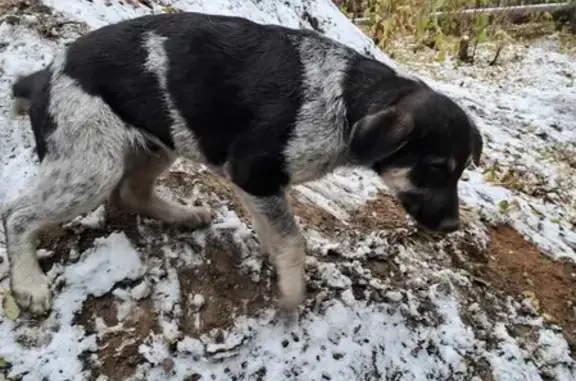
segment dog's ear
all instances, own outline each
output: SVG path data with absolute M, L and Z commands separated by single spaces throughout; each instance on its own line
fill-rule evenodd
M 353 163 L 360 164 L 370 164 L 389 156 L 396 152 L 406 144 L 408 136 L 412 130 L 413 126 L 412 118 L 402 112 L 394 107 L 372 114 L 368 115 L 360 120 L 353 126 L 349 143 L 349 151 L 350 159 Z
M 473 125 L 472 132 L 472 143 L 471 141 L 472 160 L 475 166 L 479 166 L 482 152 L 483 148 L 483 139 L 479 130 L 476 125 Z

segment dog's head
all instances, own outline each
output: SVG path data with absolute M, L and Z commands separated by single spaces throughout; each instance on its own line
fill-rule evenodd
M 370 114 L 355 123 L 352 129 L 349 144 L 350 155 L 352 162 L 372 167 L 382 178 L 402 204 L 404 208 L 423 229 L 436 232 L 452 232 L 459 228 L 459 200 L 457 188 L 458 181 L 464 169 L 472 163 L 478 166 L 483 146 L 483 140 L 476 126 L 460 106 L 449 98 L 428 88 L 424 88 L 403 97 L 392 105 Z

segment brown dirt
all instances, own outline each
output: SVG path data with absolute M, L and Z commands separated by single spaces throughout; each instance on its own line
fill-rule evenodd
M 369 200 L 358 209 L 352 212 L 349 221 L 353 227 L 364 231 L 369 230 L 392 230 L 400 228 L 405 228 L 409 225 L 406 213 L 398 201 L 391 195 L 383 192 L 379 192 L 376 197 Z
M 491 236 L 490 257 L 485 272 L 485 276 L 493 286 L 505 291 L 509 294 L 519 295 L 525 292 L 533 292 L 540 303 L 542 312 L 548 314 L 555 321 L 565 329 L 565 333 L 571 342 L 576 342 L 576 313 L 572 307 L 568 306 L 567 301 L 576 302 L 576 280 L 570 275 L 576 271 L 574 265 L 553 261 L 544 255 L 533 245 L 528 242 L 515 230 L 508 226 L 501 225 L 491 229 Z
M 48 14 L 52 12 L 50 8 L 44 5 L 38 0 L 2 0 L 0 3 L 0 16 L 11 12 L 12 13 L 17 15 L 24 14 L 39 14 L 48 13 Z
M 490 244 L 487 250 L 477 246 L 469 236 L 457 242 L 456 246 L 463 254 L 460 261 L 453 261 L 454 266 L 463 267 L 489 285 L 491 289 L 518 297 L 527 291 L 533 291 L 540 303 L 542 313 L 548 315 L 565 329 L 565 333 L 569 342 L 576 343 L 576 310 L 566 302 L 572 301 L 576 306 L 576 279 L 571 276 L 576 270 L 576 266 L 554 261 L 544 255 L 532 244 L 526 241 L 523 236 L 514 229 L 508 226 L 503 225 L 490 228 Z M 407 226 L 407 219 L 403 210 L 396 200 L 388 194 L 382 194 L 369 201 L 352 214 L 350 221 L 354 228 L 362 230 L 395 229 Z M 398 274 L 397 266 L 391 260 L 386 261 L 368 261 L 367 266 L 375 276 L 395 282 L 395 277 L 390 278 L 391 273 Z M 482 309 L 490 314 L 493 309 L 483 304 Z
M 299 217 L 302 224 L 316 230 L 328 235 L 333 235 L 336 233 L 343 232 L 350 229 L 350 226 L 348 226 L 329 212 L 313 204 L 301 200 L 297 191 L 292 190 L 289 194 L 290 199 L 294 213 Z
M 230 184 L 225 180 L 207 171 L 193 174 L 181 171 L 171 171 L 158 182 L 166 186 L 176 195 L 185 200 L 190 201 L 190 193 L 193 188 L 197 186 L 202 193 L 207 197 L 212 193 L 216 195 L 217 199 L 210 198 L 210 201 L 230 205 L 240 217 L 248 217 Z M 205 200 L 196 200 L 200 202 Z
M 260 310 L 268 305 L 272 290 L 268 290 L 264 283 L 267 280 L 262 280 L 258 283 L 253 282 L 248 276 L 242 274 L 239 267 L 241 256 L 240 249 L 230 242 L 212 241 L 206 247 L 206 257 L 210 262 L 196 268 L 179 270 L 179 275 L 181 290 L 181 297 L 183 308 L 182 329 L 184 333 L 196 337 L 213 329 L 226 329 L 232 325 L 237 315 L 244 315 L 253 316 Z M 200 326 L 196 328 L 196 316 L 195 307 L 192 303 L 195 294 L 201 294 L 205 301 L 200 311 Z
M 101 362 L 101 366 L 96 368 L 93 364 L 87 364 L 85 359 L 85 366 L 94 370 L 93 377 L 100 373 L 108 376 L 111 381 L 122 381 L 133 374 L 138 364 L 143 360 L 138 351 L 138 346 L 144 342 L 151 332 L 159 332 L 152 300 L 146 299 L 138 302 L 137 306 L 130 319 L 123 323 L 123 330 L 110 333 L 98 340 L 98 356 Z M 39 248 L 55 251 L 52 256 L 41 260 L 41 265 L 44 271 L 48 271 L 56 263 L 64 265 L 69 262 L 70 250 L 75 249 L 81 252 L 93 247 L 95 239 L 108 235 L 115 231 L 123 231 L 135 246 L 141 238 L 137 228 L 137 219 L 135 215 L 128 214 L 106 205 L 105 222 L 102 228 L 93 228 L 72 226 L 65 228 L 61 225 L 57 225 L 43 231 L 39 236 Z M 96 334 L 95 323 L 96 316 L 102 318 L 107 326 L 114 326 L 119 323 L 116 317 L 117 307 L 115 299 L 110 293 L 97 298 L 91 296 L 84 304 L 82 310 L 76 317 L 74 324 L 81 325 L 85 328 L 87 334 Z M 123 344 L 128 340 L 128 344 Z
M 390 231 L 408 227 L 408 219 L 404 210 L 396 199 L 390 194 L 380 191 L 376 196 L 369 200 L 357 209 L 350 212 L 350 217 L 348 221 L 352 227 L 349 228 L 362 234 L 368 232 L 381 230 Z M 372 275 L 386 282 L 401 286 L 404 279 L 396 263 L 395 263 L 392 257 L 385 260 L 381 259 L 370 259 L 364 265 L 371 271 Z
M 394 230 L 408 227 L 408 219 L 405 212 L 397 200 L 389 194 L 384 192 L 380 192 L 373 198 L 369 200 L 356 209 L 349 211 L 349 218 L 345 223 L 334 216 L 325 210 L 315 205 L 298 200 L 297 192 L 293 191 L 291 194 L 291 199 L 295 214 L 299 216 L 304 224 L 330 236 L 334 236 L 342 232 L 354 235 L 381 230 Z
M 371 272 L 374 277 L 378 278 L 386 283 L 391 283 L 395 285 L 401 285 L 405 279 L 404 278 L 401 273 L 398 265 L 391 259 L 383 260 L 378 259 L 374 260 L 369 260 L 365 265 Z
M 160 180 L 160 183 L 168 187 L 177 195 L 183 198 L 189 197 L 189 192 L 194 186 L 198 186 L 202 193 L 206 195 L 212 193 L 216 195 L 219 200 L 210 200 L 211 204 L 216 203 L 222 205 L 226 205 L 234 210 L 239 217 L 245 222 L 250 225 L 251 218 L 248 212 L 243 206 L 232 187 L 227 181 L 209 172 L 192 174 L 181 171 L 172 171 L 164 178 Z M 302 223 L 322 232 L 327 234 L 331 234 L 349 229 L 349 227 L 325 210 L 315 205 L 302 201 L 295 190 L 290 190 L 289 196 L 294 212 L 300 218 Z
M 566 263 L 555 261 L 543 254 L 512 227 L 505 225 L 490 227 L 490 244 L 486 251 L 472 243 L 464 241 L 458 245 L 463 255 L 460 261 L 453 262 L 454 266 L 463 268 L 471 272 L 480 283 L 480 287 L 487 287 L 488 291 L 514 296 L 519 299 L 525 297 L 526 293 L 533 293 L 540 307 L 539 312 L 545 317 L 545 321 L 563 326 L 565 336 L 572 348 L 573 356 L 576 356 L 576 311 L 573 306 L 576 305 L 576 279 L 571 276 L 576 270 L 576 266 Z M 511 333 L 516 337 L 521 337 L 535 334 L 532 330 L 519 326 L 510 326 Z M 494 317 L 498 312 L 489 300 L 479 300 L 482 310 Z
M 138 349 L 141 344 L 145 343 L 150 334 L 160 332 L 152 299 L 148 298 L 138 301 L 128 320 L 122 322 L 122 329 L 107 334 L 97 340 L 98 348 L 98 357 L 101 365 L 95 368 L 93 364 L 85 364 L 92 369 L 92 378 L 94 379 L 100 374 L 107 376 L 110 381 L 123 381 L 133 374 L 138 366 L 144 359 Z M 96 333 L 95 321 L 98 317 L 102 318 L 108 327 L 113 327 L 119 323 L 116 316 L 117 306 L 115 298 L 111 294 L 107 294 L 97 298 L 90 297 L 85 303 L 81 312 L 75 319 L 75 324 L 83 325 L 88 335 Z
M 123 231 L 131 241 L 136 244 L 140 236 L 137 227 L 137 220 L 135 215 L 128 214 L 112 208 L 106 205 L 105 222 L 102 228 L 91 228 L 83 227 L 79 230 L 72 227 L 64 228 L 62 224 L 56 225 L 46 229 L 39 234 L 38 244 L 38 248 L 53 251 L 53 255 L 40 261 L 42 269 L 46 272 L 50 270 L 55 263 L 64 264 L 68 262 L 70 251 L 75 248 L 78 252 L 82 252 L 92 247 L 96 239 L 110 234 L 115 231 Z

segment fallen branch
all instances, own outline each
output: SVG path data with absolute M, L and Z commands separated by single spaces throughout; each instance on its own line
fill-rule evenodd
M 474 19 L 481 14 L 485 14 L 495 16 L 504 16 L 511 22 L 515 22 L 522 18 L 531 14 L 544 13 L 556 14 L 563 13 L 568 13 L 576 11 L 576 3 L 552 3 L 548 4 L 540 4 L 516 6 L 504 7 L 485 8 L 467 9 L 459 11 L 449 12 L 436 12 L 432 15 L 439 19 L 448 18 L 456 18 L 460 20 L 465 19 Z
M 554 3 L 514 6 L 502 7 L 482 8 L 466 9 L 458 11 L 448 12 L 435 12 L 431 14 L 440 20 L 453 18 L 462 21 L 468 19 L 474 19 L 482 14 L 486 14 L 490 16 L 505 16 L 511 22 L 517 22 L 531 14 L 544 13 L 546 12 L 554 15 L 569 14 L 576 14 L 576 3 L 573 2 L 569 3 Z M 366 25 L 370 23 L 370 18 L 363 17 L 352 20 L 358 25 Z M 386 18 L 390 15 L 385 15 L 384 18 Z

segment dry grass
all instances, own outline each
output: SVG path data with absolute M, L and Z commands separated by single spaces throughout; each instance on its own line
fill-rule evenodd
M 459 53 L 461 39 L 466 36 L 469 42 L 471 56 L 464 59 L 472 62 L 474 58 L 475 46 L 488 41 L 495 42 L 502 48 L 512 41 L 536 38 L 563 30 L 564 20 L 555 19 L 548 13 L 532 14 L 517 20 L 523 24 L 512 23 L 507 13 L 494 15 L 480 14 L 469 17 L 434 17 L 435 12 L 457 13 L 465 9 L 504 6 L 500 0 L 345 0 L 334 0 L 341 10 L 352 19 L 363 18 L 362 30 L 371 37 L 380 48 L 390 55 L 394 56 L 394 45 L 400 40 L 410 42 L 415 50 L 430 48 L 438 52 L 437 59 L 442 62 L 447 56 Z M 566 38 L 569 46 L 572 38 Z M 539 3 L 547 2 L 543 0 Z

